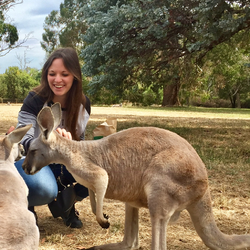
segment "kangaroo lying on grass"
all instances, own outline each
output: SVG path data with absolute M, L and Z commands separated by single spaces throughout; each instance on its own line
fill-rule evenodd
M 205 244 L 210 248 L 216 250 L 221 249 L 228 250 L 250 248 L 250 235 L 225 235 L 217 228 L 212 211 L 211 200 L 208 185 L 207 171 L 202 161 L 194 149 L 187 141 L 176 134 L 166 130 L 152 127 L 133 128 L 122 131 L 99 140 L 78 142 L 66 139 L 54 131 L 60 123 L 61 117 L 61 109 L 58 103 L 50 107 L 46 107 L 40 111 L 37 118 L 41 131 L 40 137 L 34 140 L 31 144 L 26 158 L 23 165 L 26 174 L 34 174 L 47 164 L 54 163 L 64 164 L 78 182 L 90 189 L 90 198 L 93 211 L 99 224 L 104 228 L 109 228 L 109 221 L 103 214 L 103 197 L 123 201 L 126 205 L 124 238 L 122 242 L 93 247 L 88 249 L 103 250 L 126 250 L 139 248 L 138 226 L 138 208 L 143 207 L 149 208 L 152 226 L 152 237 L 151 250 L 166 250 L 166 228 L 169 222 L 176 221 L 181 211 L 187 209 L 191 217 L 197 232 Z M 96 196 L 96 207 L 95 205 L 94 192 Z
M 15 159 L 17 160 L 21 158 L 21 151 L 23 148 L 18 143 L 26 133 L 30 129 L 32 125 L 27 125 L 27 126 L 17 129 L 5 136 L 0 136 L 0 222 L 0 249 L 9 250 L 17 249 L 18 250 L 34 250 L 38 249 L 39 241 L 39 231 L 36 225 L 36 221 L 33 213 L 28 210 L 28 202 L 27 197 L 28 193 L 28 189 L 23 179 L 18 172 L 14 164 Z

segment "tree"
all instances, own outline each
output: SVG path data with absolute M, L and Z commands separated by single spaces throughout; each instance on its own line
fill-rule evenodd
M 207 77 L 214 77 L 214 84 L 218 92 L 219 97 L 223 99 L 229 99 L 233 108 L 241 106 L 240 101 L 240 96 L 244 95 L 250 91 L 250 88 L 248 80 L 249 75 L 247 66 L 249 62 L 248 52 L 241 48 L 241 43 L 244 39 L 240 33 L 228 42 L 219 45 L 210 52 L 208 54 L 206 57 L 206 64 L 210 65 L 211 72 L 207 73 Z M 250 48 L 249 44 L 247 49 Z
M 36 76 L 32 76 L 30 75 L 25 71 L 20 70 L 18 67 L 9 67 L 6 71 L 3 78 L 1 80 L 2 85 L 7 87 L 7 92 L 5 97 L 13 100 L 17 99 L 22 100 L 26 97 L 29 91 L 34 87 L 39 84 L 39 81 L 35 80 Z
M 4 76 L 2 73 L 0 76 L 0 99 L 4 98 L 6 96 L 7 92 L 7 86 L 3 83 L 4 77 Z
M 60 11 L 53 11 L 46 17 L 44 27 L 44 32 L 42 36 L 43 40 L 41 43 L 42 48 L 48 53 L 50 53 L 56 48 L 60 46 L 65 47 L 72 47 L 76 49 L 81 46 L 83 41 L 80 35 L 84 34 L 87 28 L 86 23 L 79 20 L 80 19 L 80 15 L 78 11 L 81 4 L 85 3 L 87 1 L 79 0 L 64 0 L 64 3 L 61 3 L 60 7 Z
M 193 70 L 192 63 L 200 63 L 206 54 L 219 44 L 223 43 L 242 30 L 249 33 L 250 21 L 250 13 L 248 3 L 244 1 L 234 1 L 214 0 L 210 1 L 186 0 L 177 1 L 169 0 L 158 1 L 154 0 L 127 0 L 119 1 L 111 0 L 107 1 L 89 0 L 79 11 L 83 13 L 80 21 L 86 18 L 89 27 L 83 39 L 88 45 L 81 53 L 85 61 L 83 68 L 84 74 L 93 77 L 90 83 L 92 91 L 97 91 L 104 87 L 115 90 L 119 96 L 124 90 L 134 82 L 136 76 L 148 86 L 153 85 L 164 88 L 163 105 L 174 105 L 178 103 L 178 93 L 181 86 L 182 72 L 186 67 L 186 61 Z
M 27 40 L 29 36 L 28 34 L 23 40 L 19 40 L 18 32 L 16 27 L 13 25 L 7 22 L 6 16 L 9 9 L 18 4 L 20 4 L 24 1 L 18 0 L 4 0 L 0 1 L 0 57 L 4 56 L 12 50 L 23 45 Z
M 27 51 L 26 49 L 23 53 L 23 56 L 19 55 L 21 54 L 16 54 L 16 57 L 18 61 L 19 67 L 21 70 L 25 70 L 28 69 L 28 64 L 32 61 L 28 59 L 27 56 Z
M 59 34 L 60 30 L 58 27 L 58 26 L 60 27 L 60 24 L 56 24 L 59 22 L 52 20 L 57 20 L 59 17 L 58 11 L 53 11 L 46 17 L 44 27 L 45 34 L 44 32 L 42 35 L 43 42 L 41 42 L 41 46 L 46 52 L 50 54 L 55 48 L 59 46 Z

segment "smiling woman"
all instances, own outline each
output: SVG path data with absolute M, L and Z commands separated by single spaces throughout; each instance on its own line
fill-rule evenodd
M 51 106 L 56 102 L 60 103 L 62 107 L 62 118 L 56 131 L 62 136 L 68 139 L 78 140 L 84 140 L 85 136 L 85 128 L 90 115 L 90 101 L 84 94 L 82 90 L 82 79 L 81 70 L 78 57 L 76 51 L 71 48 L 60 48 L 52 53 L 44 65 L 42 71 L 41 84 L 33 89 L 28 95 L 25 100 L 18 115 L 18 126 L 21 126 L 32 123 L 32 127 L 28 133 L 23 138 L 22 143 L 26 151 L 28 151 L 31 141 L 35 139 L 40 133 L 36 118 L 41 109 L 45 106 Z M 66 185 L 76 183 L 71 174 L 66 170 L 65 166 L 58 164 L 53 164 L 44 167 L 44 171 L 31 176 L 25 174 L 22 168 L 23 159 L 15 163 L 19 172 L 25 181 L 29 189 L 29 195 L 28 197 L 30 210 L 34 212 L 34 206 L 49 204 L 50 209 L 56 202 L 55 197 L 59 205 L 58 189 L 60 192 Z M 79 219 L 74 206 L 75 198 L 72 203 L 61 206 L 57 205 L 57 215 L 63 218 L 65 225 L 74 228 L 78 228 L 82 227 L 82 223 Z M 88 196 L 88 189 L 79 184 L 75 184 L 75 194 L 71 194 L 79 201 Z M 60 176 L 60 182 L 57 181 Z

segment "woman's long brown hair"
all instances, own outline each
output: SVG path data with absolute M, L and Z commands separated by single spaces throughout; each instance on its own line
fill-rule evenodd
M 84 108 L 85 106 L 86 99 L 82 89 L 82 75 L 78 56 L 76 52 L 73 48 L 61 48 L 54 51 L 47 60 L 43 66 L 41 80 L 41 84 L 33 89 L 36 93 L 42 97 L 48 102 L 53 100 L 54 93 L 50 88 L 47 80 L 48 70 L 54 60 L 60 58 L 62 59 L 65 67 L 74 77 L 73 83 L 71 88 L 68 93 L 67 98 L 67 107 L 66 114 L 67 112 L 67 117 L 65 122 L 66 128 L 71 133 L 74 140 L 81 140 L 76 134 L 76 128 L 80 106 L 82 103 Z

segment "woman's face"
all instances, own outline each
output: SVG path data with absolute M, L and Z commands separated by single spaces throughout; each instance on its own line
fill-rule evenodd
M 56 97 L 66 97 L 67 94 L 71 87 L 73 83 L 74 76 L 65 68 L 63 61 L 61 58 L 59 58 L 54 60 L 48 70 L 48 72 L 47 79 L 50 87 Z

